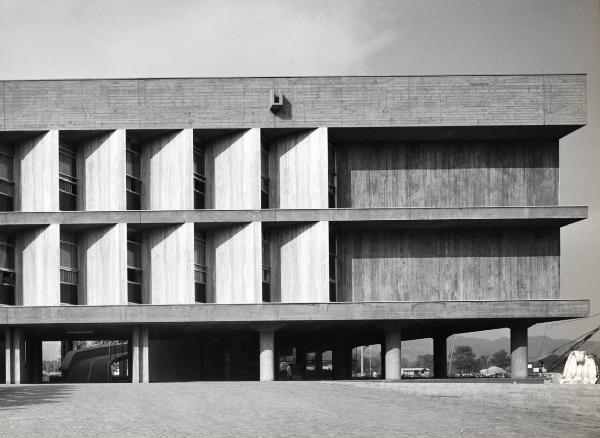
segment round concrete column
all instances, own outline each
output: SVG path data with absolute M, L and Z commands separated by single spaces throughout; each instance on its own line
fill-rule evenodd
M 434 378 L 447 378 L 447 337 L 444 335 L 433 337 L 433 342 Z
M 511 328 L 510 336 L 511 352 L 511 378 L 526 378 L 528 370 L 528 325 L 516 325 Z
M 268 331 L 259 331 L 260 357 L 260 381 L 274 381 L 274 333 L 273 329 Z
M 385 335 L 385 380 L 399 380 L 401 377 L 401 332 L 398 328 L 393 330 L 386 330 Z

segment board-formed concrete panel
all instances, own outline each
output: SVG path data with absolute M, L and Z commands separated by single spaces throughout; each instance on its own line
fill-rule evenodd
M 16 237 L 15 253 L 16 263 L 16 304 L 24 306 L 51 306 L 60 304 L 60 254 L 59 235 L 60 227 L 57 223 L 43 227 L 38 227 L 18 233 Z
M 19 144 L 14 148 L 15 160 L 15 210 L 28 211 L 58 211 L 59 207 L 59 142 L 57 130 L 51 130 Z
M 143 233 L 142 246 L 143 294 L 143 304 L 189 304 L 194 303 L 194 226 L 191 222 L 179 225 L 173 225 L 152 229 Z
M 281 137 L 269 143 L 270 165 L 271 180 L 269 198 L 269 207 L 282 209 L 297 208 L 328 208 L 328 137 L 326 128 L 319 128 L 314 130 L 297 133 Z
M 109 211 L 126 209 L 126 187 L 125 182 L 126 162 L 125 143 L 126 139 L 125 130 L 119 129 L 93 137 L 84 142 L 81 151 L 81 156 L 83 175 L 79 182 L 81 209 L 91 211 Z
M 261 224 L 256 222 L 248 224 L 223 227 L 207 233 L 207 242 L 208 274 L 209 278 L 208 291 L 209 301 L 217 303 L 258 303 L 262 301 L 261 250 Z
M 274 301 L 291 303 L 296 302 L 329 302 L 329 225 L 326 221 L 317 223 L 294 225 L 268 230 L 271 250 L 272 276 L 272 289 Z
M 193 209 L 193 134 L 191 129 L 185 129 L 158 137 L 145 142 L 142 147 L 141 160 L 142 179 L 143 185 L 141 199 L 142 210 Z
M 260 191 L 260 129 L 255 128 L 225 136 L 207 142 L 206 146 L 207 174 L 206 208 L 223 209 L 257 209 L 261 208 Z
M 81 266 L 84 268 L 80 270 L 79 304 L 92 305 L 126 305 L 128 300 L 127 291 L 127 225 L 122 223 L 110 226 L 106 226 L 90 229 L 80 233 L 79 242 Z
M 0 116 L 4 130 L 22 130 L 47 129 L 51 126 L 60 129 L 153 129 L 157 126 L 173 129 L 190 128 L 289 127 L 298 128 L 364 126 L 435 126 L 584 125 L 586 117 L 586 75 L 495 75 L 447 76 L 320 77 L 272 78 L 182 78 L 160 79 L 28 81 L 0 81 L 0 100 L 4 107 Z M 271 89 L 279 90 L 284 98 L 284 106 L 275 116 L 270 110 Z

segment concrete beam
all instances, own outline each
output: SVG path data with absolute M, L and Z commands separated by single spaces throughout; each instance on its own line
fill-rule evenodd
M 587 317 L 589 313 L 589 300 L 519 300 L 515 301 L 455 301 L 334 303 L 290 303 L 174 305 L 84 306 L 35 306 L 31 307 L 11 306 L 0 307 L 0 325 L 89 324 L 180 323 L 208 324 L 217 322 L 236 323 L 343 321 L 400 321 L 437 320 L 461 325 L 462 320 L 511 320 L 517 322 L 525 320 L 535 323 L 549 320 Z
M 252 222 L 262 222 L 268 224 L 291 224 L 301 222 L 311 222 L 328 221 L 350 226 L 376 227 L 381 225 L 408 228 L 434 227 L 438 228 L 459 227 L 480 227 L 563 226 L 588 218 L 588 208 L 584 206 L 561 206 L 557 207 L 469 207 L 447 208 L 404 208 L 324 209 L 250 210 L 176 210 L 154 211 L 92 211 L 70 212 L 0 212 L 0 229 L 19 229 L 19 227 L 40 226 L 55 223 L 80 226 L 105 225 L 121 223 L 159 225 L 193 222 L 204 227 L 227 224 L 240 224 Z

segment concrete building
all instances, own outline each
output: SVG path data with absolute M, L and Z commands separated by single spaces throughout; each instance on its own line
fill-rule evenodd
M 4 374 L 6 383 L 40 382 L 42 342 L 105 339 L 128 341 L 128 374 L 133 382 L 205 379 L 275 379 L 283 372 L 301 376 L 309 367 L 317 378 L 349 378 L 352 347 L 381 343 L 384 378 L 400 379 L 401 340 L 434 338 L 434 376 L 446 376 L 447 337 L 455 333 L 510 327 L 513 377 L 527 376 L 527 328 L 540 322 L 588 316 L 589 301 L 559 299 L 560 228 L 587 217 L 587 208 L 559 205 L 559 139 L 586 124 L 586 75 L 522 75 L 506 76 L 342 77 L 2 81 L 0 91 L 0 213 L 1 328 L 4 332 Z

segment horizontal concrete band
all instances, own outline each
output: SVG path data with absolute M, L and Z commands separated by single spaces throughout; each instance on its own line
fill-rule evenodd
M 368 321 L 421 320 L 492 319 L 494 318 L 544 320 L 588 317 L 589 313 L 589 300 L 519 300 L 515 301 L 449 301 L 427 302 L 372 302 L 350 303 L 297 303 L 154 305 L 27 307 L 0 307 L 0 325 L 98 324 L 183 323 L 247 322 L 322 321 Z
M 399 76 L 355 77 L 211 78 L 125 79 L 21 81 L 0 81 L 0 131 L 63 129 L 80 130 L 107 129 L 170 129 L 191 128 L 206 129 L 258 127 L 291 128 L 378 126 L 463 126 L 584 125 L 586 120 L 586 76 L 577 74 L 563 75 Z M 272 89 L 283 100 L 272 113 Z
M 145 224 L 166 224 L 192 222 L 210 225 L 256 222 L 273 223 L 290 223 L 328 221 L 333 222 L 365 223 L 371 225 L 375 222 L 396 222 L 397 226 L 419 227 L 438 226 L 465 226 L 478 225 L 487 226 L 518 225 L 562 226 L 587 218 L 588 208 L 584 206 L 555 206 L 551 207 L 472 207 L 450 208 L 380 208 L 358 209 L 293 209 L 271 210 L 170 210 L 148 211 L 88 211 L 66 212 L 0 212 L 0 226 L 36 226 L 56 223 L 78 225 L 104 225 L 120 223 Z

